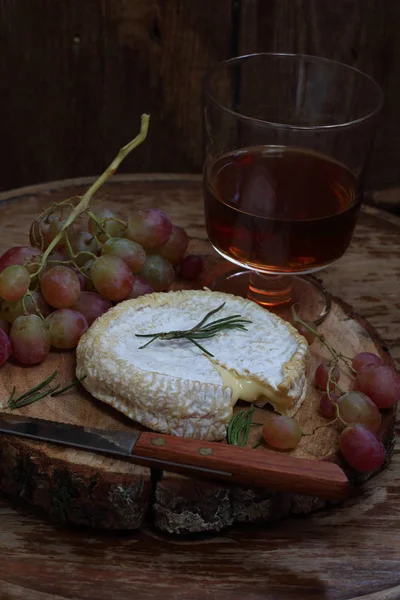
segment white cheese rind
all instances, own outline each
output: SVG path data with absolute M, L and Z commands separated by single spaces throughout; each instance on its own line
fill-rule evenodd
M 282 401 L 281 407 L 274 402 L 275 408 L 290 415 L 295 413 L 305 394 L 305 365 L 308 349 L 306 340 L 289 324 L 252 302 L 232 295 L 215 292 L 189 290 L 148 295 L 121 303 L 96 320 L 80 341 L 77 350 L 77 377 L 85 377 L 82 384 L 94 396 L 151 429 L 186 437 L 214 440 L 223 439 L 237 399 L 231 387 L 224 385 L 220 367 L 228 370 L 236 377 L 247 379 L 274 392 Z M 187 329 L 194 326 L 207 312 L 219 306 L 223 301 L 227 304 L 212 319 L 238 314 L 252 321 L 247 326 L 247 331 L 230 330 L 200 342 L 214 355 L 211 359 L 187 340 L 156 341 L 143 350 L 138 348 L 148 340 L 134 334 Z

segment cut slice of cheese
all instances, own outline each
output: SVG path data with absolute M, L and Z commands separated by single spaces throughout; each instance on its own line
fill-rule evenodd
M 191 290 L 152 294 L 121 303 L 96 320 L 90 329 L 82 336 L 77 349 L 77 376 L 84 379 L 82 383 L 94 397 L 112 406 L 130 418 L 153 430 L 185 437 L 213 440 L 223 439 L 236 402 L 240 399 L 250 402 L 267 399 L 278 412 L 291 415 L 297 412 L 306 392 L 305 368 L 308 349 L 307 341 L 288 323 L 253 302 L 232 295 L 215 292 Z M 199 340 L 212 356 L 207 355 L 186 339 L 156 340 L 144 349 L 138 348 L 148 341 L 134 335 L 165 331 L 186 330 L 194 326 L 210 311 L 220 306 L 224 301 L 225 305 L 211 320 L 239 314 L 250 321 L 246 331 L 235 329 L 223 331 L 211 338 Z

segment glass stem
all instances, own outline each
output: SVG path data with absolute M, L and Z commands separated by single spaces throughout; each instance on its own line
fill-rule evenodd
M 248 298 L 265 307 L 271 307 L 283 305 L 290 303 L 292 298 L 292 277 L 289 275 L 267 275 L 256 272 L 251 272 L 249 281 L 248 294 Z

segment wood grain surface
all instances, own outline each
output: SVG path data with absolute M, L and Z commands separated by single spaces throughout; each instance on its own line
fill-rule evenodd
M 55 527 L 24 508 L 4 499 L 0 501 L 1 531 L 0 597 L 32 599 L 63 598 L 95 599 L 150 598 L 257 600 L 261 599 L 288 600 L 294 598 L 348 599 L 352 598 L 391 599 L 400 598 L 400 547 L 397 534 L 399 527 L 400 474 L 399 452 L 395 449 L 392 463 L 386 470 L 364 485 L 362 495 L 333 510 L 321 510 L 311 517 L 291 517 L 278 524 L 260 527 L 241 526 L 217 537 L 176 539 L 162 536 L 149 529 L 138 533 L 118 534 L 95 533 L 87 530 Z M 385 340 L 395 359 L 400 357 L 398 290 L 399 286 L 400 220 L 371 208 L 363 208 L 350 250 L 341 260 L 321 273 L 325 286 L 333 293 L 342 297 L 370 320 Z M 186 227 L 191 236 L 204 239 L 200 181 L 194 177 L 155 176 L 148 182 L 144 177 L 117 177 L 103 190 L 108 202 L 120 208 L 168 204 L 172 219 Z M 27 188 L 1 196 L 6 202 L 0 206 L 0 252 L 12 244 L 26 243 L 27 224 L 42 205 L 85 190 L 87 181 L 80 180 L 75 187 L 72 182 Z
M 148 110 L 152 116 L 149 140 L 142 154 L 129 157 L 122 171 L 152 171 L 199 172 L 202 163 L 200 86 L 202 76 L 208 67 L 235 54 L 257 51 L 300 52 L 313 53 L 353 65 L 376 77 L 385 91 L 386 101 L 378 132 L 370 171 L 369 186 L 378 189 L 399 184 L 398 159 L 400 148 L 400 123 L 397 117 L 400 94 L 400 39 L 397 34 L 400 24 L 400 3 L 395 0 L 187 0 L 71 0 L 65 2 L 50 0 L 0 0 L 0 93 L 2 156 L 0 175 L 0 190 L 33 183 L 100 172 L 114 151 L 134 136 L 138 127 L 138 114 Z

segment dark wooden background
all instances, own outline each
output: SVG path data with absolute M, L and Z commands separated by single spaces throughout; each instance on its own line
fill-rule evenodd
M 370 189 L 381 190 L 400 184 L 400 35 L 400 0 L 9 0 L 0 0 L 0 139 L 1 143 L 0 188 L 6 189 L 37 182 L 99 173 L 121 145 L 137 133 L 141 111 L 148 111 L 153 115 L 148 143 L 124 163 L 123 171 L 199 172 L 201 165 L 201 120 L 200 99 L 201 77 L 209 66 L 232 55 L 258 51 L 304 52 L 337 59 L 358 67 L 376 78 L 386 91 L 386 105 L 380 121 L 369 181 Z

